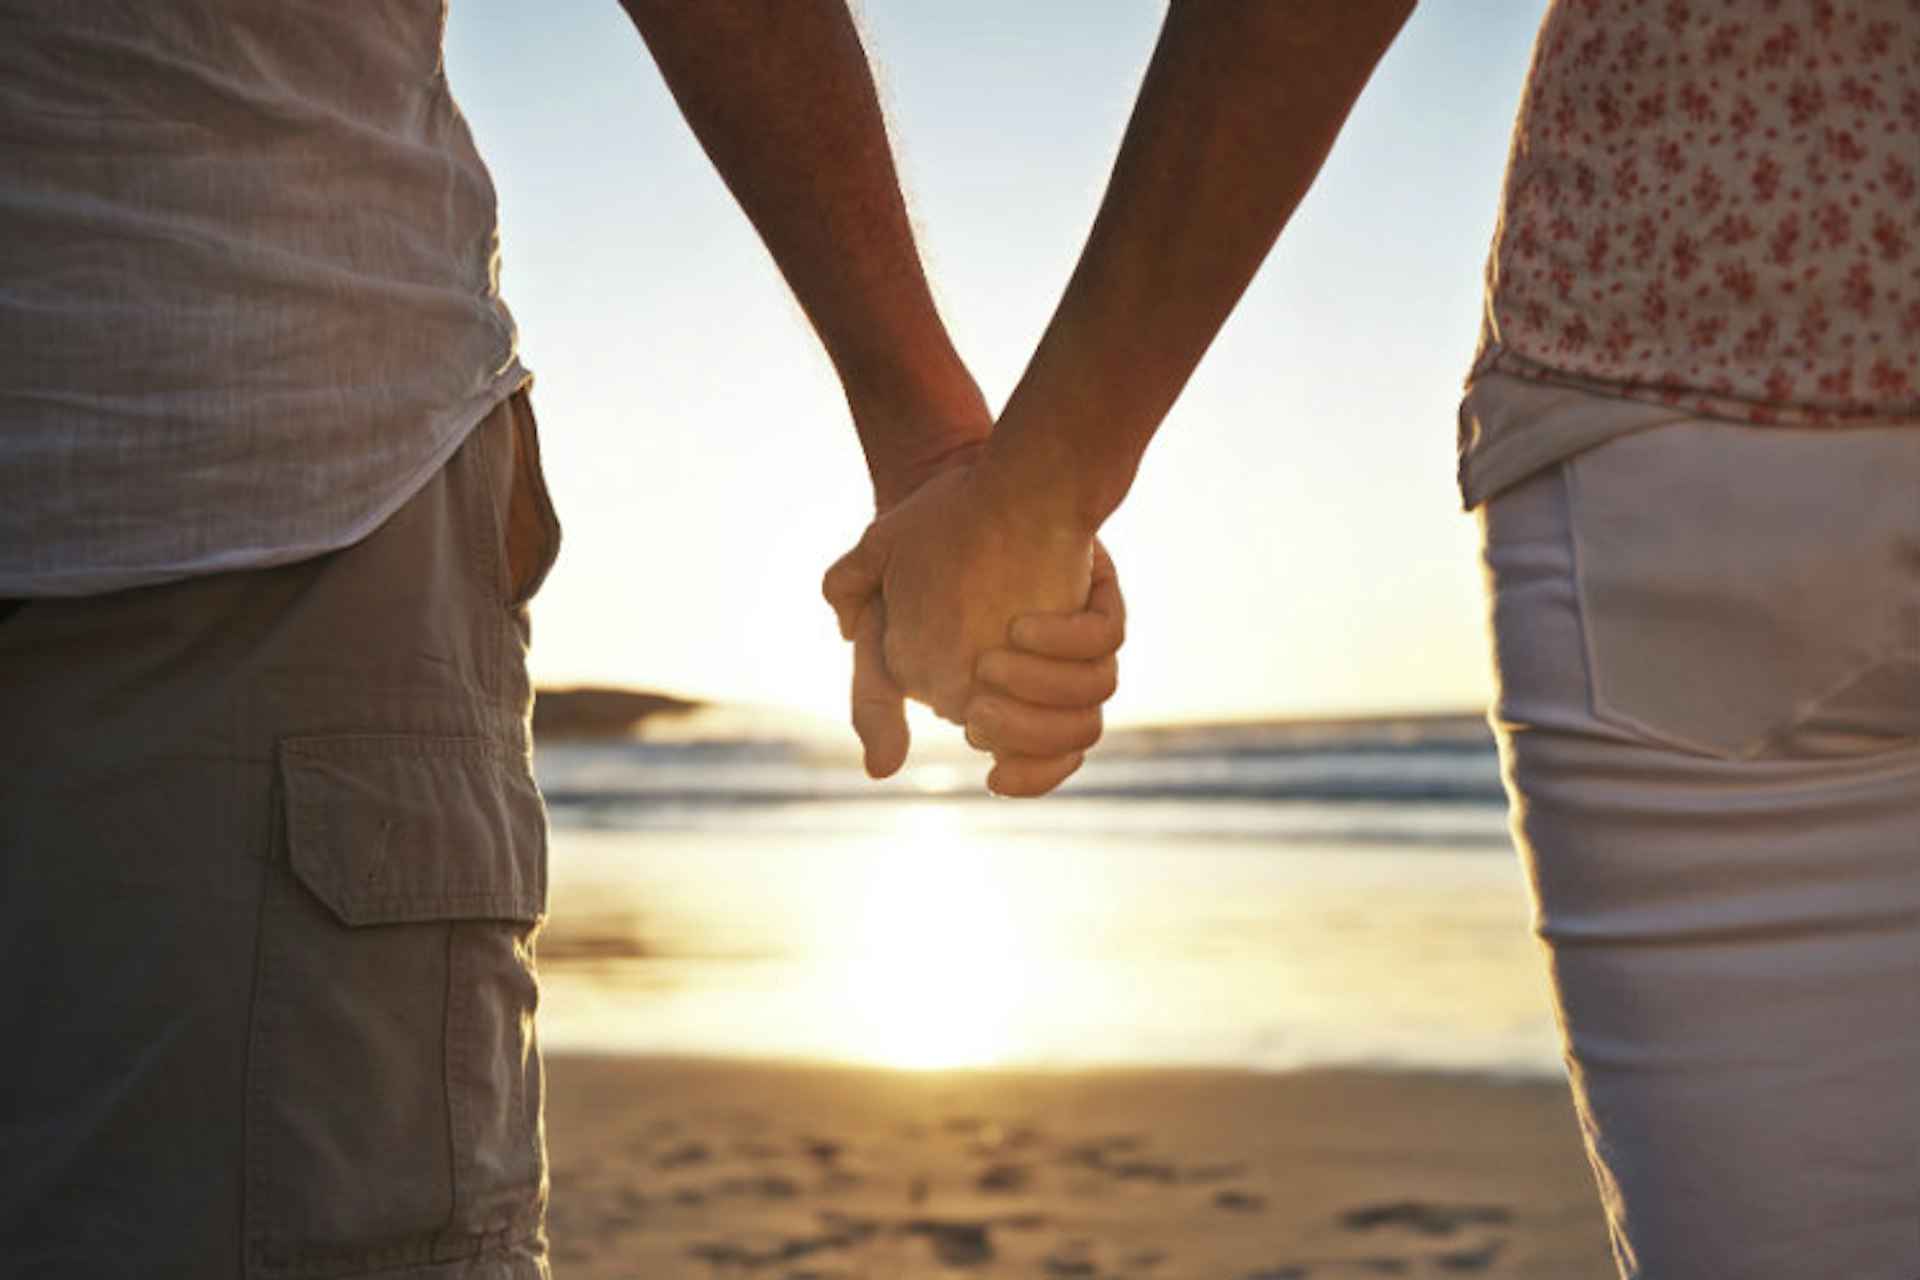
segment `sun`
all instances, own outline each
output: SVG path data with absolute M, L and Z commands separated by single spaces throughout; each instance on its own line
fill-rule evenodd
M 1023 923 L 1019 895 L 1006 881 L 1001 860 L 966 831 L 963 816 L 953 804 L 922 802 L 908 808 L 896 829 L 872 843 L 863 872 L 862 890 L 850 905 L 835 955 L 832 1003 L 848 1053 L 862 1061 L 920 1070 L 990 1065 L 1018 1048 L 1021 1018 L 1035 995 L 1035 976 L 1045 968 Z

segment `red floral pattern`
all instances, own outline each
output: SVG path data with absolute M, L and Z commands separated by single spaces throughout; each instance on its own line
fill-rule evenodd
M 1836 424 L 1920 419 L 1920 0 L 1557 0 L 1542 27 L 1510 154 L 1504 207 L 1489 266 L 1487 328 L 1474 369 L 1552 378 L 1759 423 Z

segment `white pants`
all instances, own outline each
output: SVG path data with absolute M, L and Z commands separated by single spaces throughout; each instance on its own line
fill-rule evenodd
M 1694 1280 L 1913 1280 L 1920 1275 L 1920 429 L 1790 430 L 1694 420 L 1612 440 L 1497 495 L 1482 515 L 1501 686 L 1496 711 L 1516 835 L 1535 892 L 1537 928 L 1551 966 L 1575 1097 L 1624 1276 Z

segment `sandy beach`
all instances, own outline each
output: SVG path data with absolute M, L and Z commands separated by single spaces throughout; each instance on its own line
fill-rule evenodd
M 551 1226 L 556 1277 L 587 1277 L 986 1278 L 1133 1277 L 1143 1280 L 1334 1280 L 1383 1277 L 1463 1277 L 1602 1280 L 1614 1270 L 1566 1090 L 1559 1084 L 1352 1071 L 1263 1074 L 1223 1071 L 960 1072 L 930 1073 L 713 1061 L 556 1055 L 549 1063 L 549 1141 L 553 1167 Z

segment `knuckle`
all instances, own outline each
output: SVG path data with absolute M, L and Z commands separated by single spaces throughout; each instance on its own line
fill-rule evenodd
M 1037 797 L 1045 794 L 1057 784 L 1054 770 L 1045 762 L 1029 762 L 1020 771 L 1017 777 L 1018 795 L 1025 798 Z
M 1100 663 L 1091 681 L 1091 691 L 1095 700 L 1102 703 L 1112 698 L 1118 689 L 1119 674 L 1117 661 L 1110 657 Z
M 991 651 L 981 656 L 976 664 L 975 675 L 983 683 L 1003 686 L 1014 676 L 1014 669 L 1011 663 L 1011 656 L 1001 651 Z
M 848 557 L 844 557 L 828 567 L 822 576 L 821 583 L 822 592 L 830 599 L 847 596 L 852 593 L 857 584 L 857 570 Z
M 1077 716 L 1070 733 L 1066 735 L 1063 745 L 1073 750 L 1082 750 L 1095 744 L 1099 739 L 1103 731 L 1103 720 L 1100 712 L 1097 708 Z
M 1038 781 L 1043 784 L 1035 794 L 1044 794 L 1056 788 L 1078 771 L 1084 760 L 1084 755 L 1077 751 L 1047 762 L 1043 775 Z
M 1079 770 L 1085 756 L 1076 750 L 1064 754 L 1027 761 L 1020 779 L 1024 795 L 1034 797 L 1048 794 Z
M 1098 728 L 1091 727 L 1082 712 L 1058 711 L 1039 718 L 1016 737 L 1007 734 L 1006 745 L 1031 758 L 1048 759 L 1085 748 L 1098 738 Z

